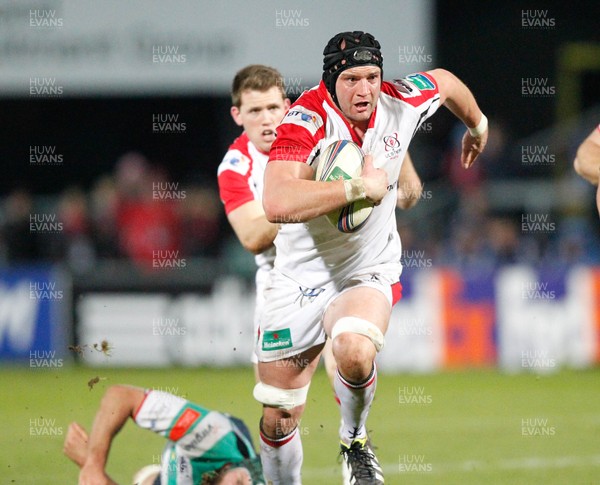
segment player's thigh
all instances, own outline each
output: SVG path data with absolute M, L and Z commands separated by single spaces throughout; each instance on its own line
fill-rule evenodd
M 391 312 L 391 306 L 387 296 L 381 291 L 373 287 L 367 286 L 357 286 L 344 291 L 330 303 L 325 313 L 323 320 L 323 325 L 326 332 L 330 337 L 334 324 L 341 318 L 350 316 L 364 319 L 374 324 L 385 334 L 388 326 Z
M 274 361 L 258 363 L 258 372 L 260 381 L 265 384 L 284 389 L 299 389 L 309 384 L 316 369 L 318 364 L 320 355 L 324 344 L 319 344 L 299 354 Z

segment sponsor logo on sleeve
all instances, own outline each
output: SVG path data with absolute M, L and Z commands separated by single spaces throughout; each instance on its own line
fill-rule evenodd
M 315 112 L 301 106 L 295 106 L 290 109 L 282 121 L 282 124 L 291 123 L 305 128 L 314 136 L 318 130 L 323 126 L 323 119 Z
M 407 98 L 416 97 L 421 95 L 420 91 L 415 84 L 405 79 L 393 79 L 392 83 L 396 89 L 402 96 L 402 97 Z
M 404 79 L 411 82 L 420 90 L 434 90 L 435 86 L 427 77 L 420 73 L 416 73 L 408 76 Z
M 238 173 L 242 175 L 246 175 L 250 168 L 250 160 L 245 156 L 238 152 L 239 153 L 234 153 L 224 160 L 223 165 L 223 170 L 231 170 Z
M 179 440 L 190 428 L 196 420 L 202 414 L 198 411 L 190 408 L 186 408 L 180 415 L 177 419 L 170 432 L 169 433 L 169 439 L 173 441 Z

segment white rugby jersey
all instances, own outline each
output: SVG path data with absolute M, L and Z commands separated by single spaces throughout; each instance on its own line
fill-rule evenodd
M 323 82 L 305 93 L 293 104 L 277 129 L 277 137 L 271 149 L 269 161 L 290 160 L 307 163 L 316 169 L 316 160 L 320 152 L 336 140 L 344 139 L 354 141 L 368 154 L 372 154 L 375 167 L 384 169 L 388 173 L 389 192 L 374 210 L 365 224 L 353 233 L 342 233 L 330 224 L 324 216 L 299 224 L 282 224 L 275 241 L 276 253 L 275 268 L 304 286 L 311 288 L 320 287 L 330 281 L 343 279 L 352 273 L 381 264 L 397 265 L 398 273 L 401 272 L 401 244 L 396 225 L 395 211 L 397 195 L 397 183 L 402 162 L 412 138 L 421 124 L 438 109 L 440 97 L 437 84 L 433 78 L 423 71 L 392 82 L 383 82 L 379 99 L 362 143 L 330 98 Z
M 258 149 L 249 139 L 246 133 L 242 133 L 230 146 L 218 168 L 218 182 L 221 200 L 224 204 L 226 215 L 244 204 L 253 200 L 262 201 L 262 197 L 264 182 L 264 173 L 268 159 L 268 155 Z M 271 247 L 262 253 L 255 255 L 255 261 L 260 271 L 268 271 L 272 268 L 275 257 L 275 248 Z

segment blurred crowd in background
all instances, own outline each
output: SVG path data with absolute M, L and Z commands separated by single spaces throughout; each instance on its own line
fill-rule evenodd
M 0 256 L 4 264 L 21 264 L 39 261 L 64 262 L 74 271 L 85 272 L 103 259 L 128 258 L 141 265 L 151 262 L 157 252 L 170 252 L 178 257 L 217 256 L 225 223 L 218 195 L 210 181 L 206 187 L 172 183 L 164 168 L 153 164 L 139 152 L 128 152 L 116 161 L 114 172 L 99 178 L 88 193 L 77 187 L 69 187 L 55 197 L 38 198 L 24 189 L 16 189 L 3 200 L 1 217 Z M 31 226 L 32 215 L 37 215 L 36 221 L 50 220 L 55 224 L 39 222 Z
M 408 211 L 397 211 L 398 225 L 403 243 L 404 259 L 420 259 L 414 267 L 448 265 L 462 268 L 493 269 L 506 264 L 555 265 L 600 264 L 600 226 L 593 212 L 593 189 L 572 170 L 572 160 L 578 140 L 572 140 L 569 151 L 558 155 L 553 163 L 528 168 L 520 158 L 520 151 L 501 124 L 491 124 L 488 148 L 476 165 L 466 172 L 460 165 L 460 142 L 464 128 L 457 126 L 445 148 L 434 148 L 417 142 L 412 152 L 415 165 L 423 180 L 423 193 L 416 207 Z M 180 258 L 208 257 L 217 258 L 232 258 L 232 252 L 244 252 L 228 225 L 216 187 L 216 172 L 201 185 L 171 180 L 168 170 L 138 152 L 127 152 L 115 161 L 113 172 L 100 177 L 88 191 L 73 186 L 56 195 L 40 197 L 24 188 L 15 189 L 3 198 L 0 207 L 0 264 L 18 265 L 44 261 L 65 263 L 73 272 L 84 273 L 91 270 L 104 259 L 129 259 L 144 266 L 155 257 L 157 251 L 168 251 Z M 519 202 L 520 191 L 508 189 L 499 196 L 490 189 L 496 181 L 517 183 L 523 180 L 546 182 L 537 189 L 548 202 L 546 208 L 534 212 L 548 224 L 539 230 L 523 230 L 523 216 L 532 210 Z M 31 229 L 32 215 L 51 215 L 60 226 L 42 227 L 37 232 Z

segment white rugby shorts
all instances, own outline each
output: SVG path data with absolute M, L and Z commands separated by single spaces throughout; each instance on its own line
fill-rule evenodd
M 259 326 L 255 352 L 260 362 L 270 362 L 294 356 L 326 341 L 327 336 L 322 325 L 322 318 L 330 303 L 344 292 L 357 287 L 371 287 L 381 292 L 392 306 L 401 298 L 401 288 L 397 264 L 385 265 L 386 264 L 362 270 L 341 281 L 331 281 L 321 288 L 307 288 L 275 269 L 270 272 L 270 277 L 265 290 L 265 300 L 263 309 L 259 316 Z

